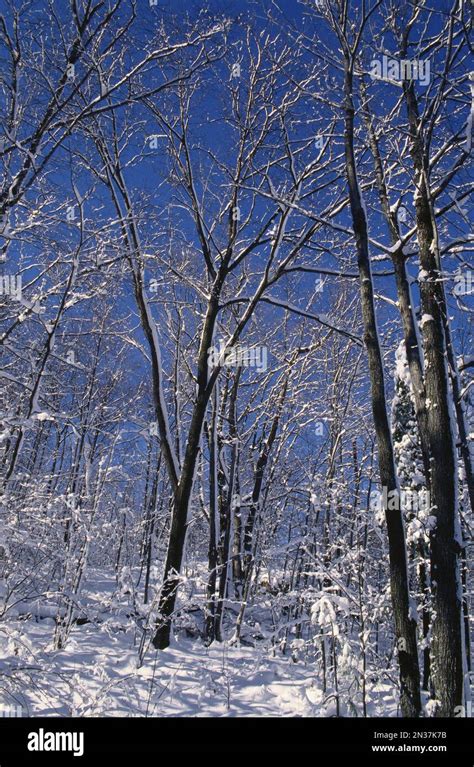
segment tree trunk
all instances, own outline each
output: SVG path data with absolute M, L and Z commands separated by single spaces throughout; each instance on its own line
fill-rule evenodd
M 208 571 L 209 569 L 207 592 L 207 611 L 205 631 L 207 644 L 211 644 L 215 637 L 215 619 L 218 553 L 218 543 L 220 536 L 220 524 L 218 502 L 218 456 L 219 452 L 217 431 L 218 407 L 218 389 L 217 384 L 214 391 L 212 416 L 209 431 L 209 446 L 210 478 L 209 487 L 210 503 L 209 522 L 210 526 L 208 560 Z
M 428 409 L 428 426 L 430 443 L 431 472 L 430 477 L 431 503 L 436 521 L 436 526 L 431 535 L 431 574 L 433 590 L 433 608 L 435 614 L 432 633 L 432 654 L 431 669 L 435 699 L 439 701 L 437 716 L 454 716 L 457 708 L 463 704 L 463 665 L 460 574 L 459 561 L 461 546 L 457 505 L 457 461 L 454 418 L 451 412 L 446 341 L 443 317 L 444 294 L 439 259 L 438 238 L 429 190 L 417 104 L 413 83 L 404 82 L 404 91 L 410 130 L 410 148 L 415 170 L 417 193 L 415 197 L 415 207 L 420 266 L 427 277 L 419 282 L 423 315 L 422 328 L 425 362 L 425 380 Z
M 354 108 L 352 92 L 353 82 L 351 59 L 346 53 L 345 60 L 345 155 L 351 212 L 356 241 L 364 335 L 368 357 L 373 417 L 377 437 L 379 469 L 381 484 L 388 494 L 398 494 L 399 490 L 395 468 L 393 448 L 385 394 L 383 365 L 377 330 L 368 244 L 367 221 L 358 183 L 354 147 Z M 400 702 L 403 716 L 418 717 L 421 711 L 420 678 L 416 636 L 416 623 L 410 616 L 410 605 L 405 538 L 401 509 L 385 510 L 389 548 L 390 572 L 390 581 L 400 672 L 401 694 Z
M 211 391 L 208 386 L 208 350 L 212 343 L 215 322 L 218 310 L 218 297 L 221 284 L 217 279 L 210 298 L 200 344 L 198 366 L 197 385 L 198 391 L 190 425 L 183 464 L 177 489 L 173 501 L 173 506 L 170 535 L 164 573 L 164 579 L 159 604 L 159 614 L 157 620 L 157 628 L 153 641 L 154 648 L 163 649 L 169 646 L 172 616 L 174 612 L 179 580 L 179 575 L 183 558 L 190 502 L 194 484 L 195 472 L 200 446 L 201 435 L 208 402 Z

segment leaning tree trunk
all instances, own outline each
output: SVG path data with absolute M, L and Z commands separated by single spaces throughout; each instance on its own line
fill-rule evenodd
M 251 568 L 253 544 L 253 533 L 256 519 L 260 506 L 263 483 L 266 469 L 273 445 L 277 436 L 284 403 L 288 388 L 289 376 L 287 375 L 284 380 L 278 398 L 276 405 L 276 413 L 272 421 L 270 431 L 268 437 L 265 441 L 257 461 L 254 477 L 254 484 L 250 509 L 244 531 L 244 538 L 243 542 L 244 554 L 244 577 L 247 578 Z
M 215 283 L 210 299 L 202 334 L 199 352 L 197 383 L 197 395 L 194 407 L 178 486 L 174 495 L 170 534 L 164 573 L 164 580 L 160 596 L 156 632 L 153 639 L 153 646 L 158 649 L 165 649 L 169 646 L 172 618 L 174 612 L 179 582 L 179 576 L 183 559 L 189 511 L 203 426 L 211 391 L 208 385 L 208 351 L 211 346 L 218 309 L 218 299 L 221 283 L 218 278 Z
M 411 380 L 415 414 L 419 436 L 426 483 L 429 491 L 430 475 L 430 445 L 429 441 L 423 363 L 416 323 L 416 318 L 406 265 L 407 256 L 404 254 L 396 212 L 391 208 L 380 149 L 369 109 L 365 86 L 362 82 L 362 92 L 364 100 L 362 111 L 367 131 L 368 141 L 374 161 L 375 177 L 382 212 L 388 227 L 393 247 L 399 245 L 390 253 L 395 273 L 398 303 L 402 326 L 404 343 Z
M 350 56 L 345 54 L 345 156 L 350 205 L 357 250 L 364 337 L 368 358 L 373 416 L 377 439 L 379 469 L 381 484 L 392 497 L 399 493 L 385 392 L 383 364 L 377 330 L 368 242 L 367 220 L 358 182 L 354 149 L 354 127 L 353 78 Z M 403 716 L 418 717 L 421 709 L 419 665 L 416 638 L 416 624 L 410 614 L 410 605 L 405 537 L 401 508 L 385 511 L 389 549 L 390 581 L 400 673 L 400 703 Z

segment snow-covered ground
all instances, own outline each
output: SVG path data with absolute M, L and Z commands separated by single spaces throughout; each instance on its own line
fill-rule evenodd
M 52 628 L 37 624 L 27 625 L 17 626 L 7 643 L 9 654 L 1 663 L 2 673 L 11 674 L 9 704 L 21 703 L 26 716 L 198 716 L 329 716 L 335 713 L 334 699 L 326 700 L 319 687 L 314 667 L 282 657 L 270 657 L 263 649 L 231 647 L 227 642 L 206 647 L 200 641 L 180 640 L 164 651 L 149 652 L 141 668 L 137 668 L 137 652 L 125 635 L 118 636 L 107 630 L 98 630 L 88 625 L 75 628 L 65 649 L 55 652 L 47 649 L 47 640 Z M 395 701 L 389 687 L 380 685 L 377 698 L 384 699 L 384 710 L 395 709 Z M 28 652 L 33 661 L 26 664 L 18 659 Z M 41 650 L 33 650 L 33 643 L 45 647 Z
M 0 704 L 10 706 L 22 705 L 24 716 L 270 716 L 300 717 L 329 716 L 336 714 L 335 697 L 322 691 L 319 670 L 314 663 L 298 662 L 274 649 L 268 642 L 258 642 L 255 647 L 232 646 L 228 641 L 206 647 L 201 639 L 177 637 L 166 651 L 147 650 L 142 665 L 137 664 L 141 634 L 130 614 L 126 598 L 120 603 L 110 581 L 94 581 L 95 592 L 86 588 L 81 599 L 93 621 L 81 625 L 75 624 L 65 648 L 54 651 L 52 643 L 55 627 L 53 606 L 38 602 L 20 605 L 14 618 L 0 624 L 0 677 L 2 684 Z M 369 690 L 369 713 L 374 716 L 396 715 L 396 692 L 392 684 L 375 682 Z M 347 717 L 355 714 L 343 701 L 339 712 Z

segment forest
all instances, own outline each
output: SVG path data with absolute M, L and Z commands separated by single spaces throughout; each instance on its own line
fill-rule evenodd
M 54 717 L 471 717 L 474 493 L 472 436 L 474 425 L 472 174 L 471 152 L 474 93 L 471 34 L 473 7 L 469 0 L 101 0 L 0 0 L 0 708 L 3 716 Z

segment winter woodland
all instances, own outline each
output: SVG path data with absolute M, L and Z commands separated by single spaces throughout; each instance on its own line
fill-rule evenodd
M 474 422 L 472 331 L 474 280 L 470 218 L 473 81 L 469 72 L 471 9 L 469 0 L 289 0 L 205 3 L 161 0 L 0 0 L 0 275 L 1 399 L 0 428 L 0 707 L 4 716 L 221 716 L 470 717 L 474 482 L 470 441 Z

